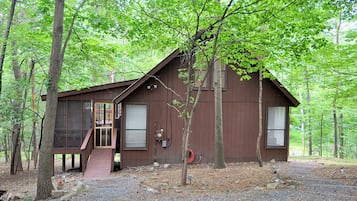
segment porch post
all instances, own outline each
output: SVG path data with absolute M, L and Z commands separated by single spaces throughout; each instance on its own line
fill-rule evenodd
M 72 168 L 74 168 L 75 164 L 75 156 L 76 155 L 72 154 Z
M 52 176 L 54 176 L 54 172 L 56 171 L 54 171 L 55 167 L 54 169 L 55 165 L 55 159 L 54 158 L 55 154 L 52 154 L 52 164 L 51 162 L 52 166 L 51 168 L 52 170 Z
M 80 161 L 79 159 L 80 163 L 79 161 L 80 168 L 79 166 L 81 173 L 83 171 L 82 162 L 83 162 L 82 159 L 82 154 L 80 154 Z
M 62 154 L 62 171 L 65 172 L 66 162 L 66 154 Z

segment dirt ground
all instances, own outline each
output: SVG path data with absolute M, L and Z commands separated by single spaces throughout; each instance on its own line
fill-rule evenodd
M 257 163 L 250 162 L 248 163 L 228 163 L 225 169 L 214 169 L 212 164 L 198 164 L 190 165 L 188 171 L 189 178 L 187 182 L 191 184 L 189 187 L 180 187 L 181 169 L 181 165 L 172 165 L 168 168 L 158 167 L 146 166 L 126 169 L 112 173 L 113 177 L 127 175 L 137 177 L 140 181 L 141 185 L 155 189 L 160 189 L 161 194 L 172 191 L 178 192 L 180 191 L 203 192 L 202 191 L 223 193 L 228 192 L 232 189 L 240 190 L 256 188 L 266 188 L 269 183 L 273 183 L 277 178 L 277 171 L 280 179 L 285 181 L 286 186 L 281 185 L 277 188 L 300 185 L 283 175 L 289 166 L 289 162 L 272 162 L 266 163 L 260 168 Z M 9 175 L 9 164 L 5 164 L 5 161 L 0 161 L 0 191 L 4 190 L 21 200 L 25 199 L 30 200 L 34 198 L 36 191 L 37 169 L 30 168 L 30 170 L 25 170 L 14 175 Z M 312 161 L 317 164 L 317 168 L 314 169 L 314 173 L 318 176 L 322 178 L 337 180 L 350 185 L 357 185 L 357 164 L 352 165 L 338 164 L 328 164 L 321 160 Z M 65 188 L 70 189 L 77 185 L 79 181 L 83 181 L 82 174 L 77 172 L 71 172 L 61 173 L 61 160 L 56 160 L 55 175 L 53 179 L 54 186 L 57 187 L 57 181 L 65 178 L 66 181 Z M 60 196 L 59 192 L 65 193 L 66 189 L 56 190 L 57 196 Z

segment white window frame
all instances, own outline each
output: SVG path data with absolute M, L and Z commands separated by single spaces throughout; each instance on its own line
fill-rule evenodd
M 147 122 L 148 106 L 145 104 L 127 104 L 125 107 L 125 113 L 126 111 L 125 120 L 125 128 L 124 132 L 125 136 L 124 147 L 126 149 L 147 149 Z
M 267 148 L 282 148 L 286 147 L 286 124 L 287 108 L 284 106 L 270 106 L 272 107 L 268 107 L 267 113 L 267 131 L 266 142 Z

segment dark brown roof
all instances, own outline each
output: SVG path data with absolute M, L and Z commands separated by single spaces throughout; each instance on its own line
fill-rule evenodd
M 274 79 L 276 80 L 271 80 L 274 85 L 284 94 L 287 99 L 291 102 L 292 106 L 296 107 L 301 103 L 284 87 L 278 80 Z
M 126 80 L 128 81 L 124 81 L 106 84 L 95 86 L 90 87 L 78 90 L 72 90 L 61 92 L 58 93 L 58 98 L 66 97 L 88 93 L 105 90 L 114 88 L 123 87 L 127 87 L 134 83 L 137 80 Z M 41 95 L 41 100 L 44 101 L 46 100 L 46 95 Z

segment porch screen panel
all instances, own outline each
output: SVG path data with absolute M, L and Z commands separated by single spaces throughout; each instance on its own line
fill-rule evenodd
M 147 105 L 126 105 L 126 116 L 125 137 L 125 147 L 130 148 L 146 148 L 147 134 Z
M 66 145 L 66 105 L 66 101 L 58 101 L 57 108 L 56 116 L 55 129 L 53 146 L 56 147 L 65 147 Z
M 269 107 L 268 110 L 268 122 L 267 139 L 267 143 L 268 147 L 281 147 L 285 146 L 285 126 L 286 112 L 286 108 L 284 107 Z
M 81 145 L 82 126 L 81 124 L 82 120 L 81 105 L 81 101 L 68 101 L 68 118 L 67 143 L 67 147 L 80 147 Z
M 82 128 L 83 126 L 82 135 L 82 143 L 88 130 L 93 127 L 92 121 L 93 123 L 92 105 L 91 101 L 85 101 L 83 102 L 82 111 Z

